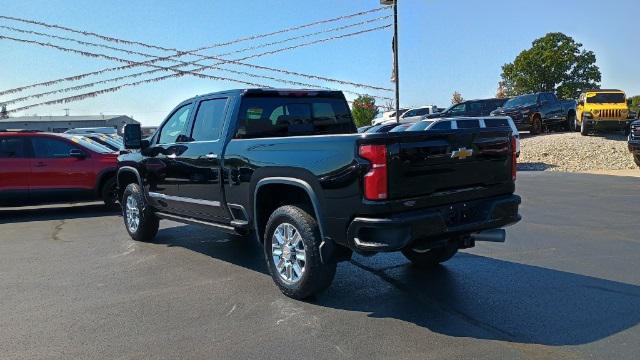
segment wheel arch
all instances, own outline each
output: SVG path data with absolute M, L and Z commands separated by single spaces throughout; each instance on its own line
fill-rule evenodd
M 117 174 L 117 179 L 116 177 L 117 182 L 119 197 L 121 198 L 124 191 L 127 185 L 131 183 L 136 183 L 142 187 L 142 182 L 141 177 L 139 173 L 135 168 L 129 166 L 125 166 L 118 169 Z
M 110 168 L 102 170 L 98 175 L 95 190 L 99 196 L 101 192 L 104 185 L 107 181 L 113 177 L 116 177 L 118 172 L 117 168 Z
M 297 204 L 303 207 L 307 206 L 309 211 L 313 211 L 313 215 L 318 224 L 321 237 L 324 240 L 324 230 L 322 218 L 322 210 L 321 205 L 316 193 L 311 185 L 306 181 L 298 178 L 288 177 L 267 177 L 258 181 L 255 187 L 253 201 L 253 223 L 259 242 L 263 241 L 265 226 L 269 216 L 276 208 L 287 204 L 291 205 L 292 199 L 298 199 L 303 201 L 293 201 L 293 204 Z M 268 197 L 273 194 L 287 194 L 280 198 Z M 303 193 L 305 197 L 299 199 Z

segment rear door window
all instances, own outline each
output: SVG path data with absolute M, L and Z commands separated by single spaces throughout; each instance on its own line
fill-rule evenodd
M 19 137 L 2 137 L 0 140 L 0 158 L 26 158 L 27 154 L 23 138 Z
M 356 129 L 346 102 L 340 98 L 316 96 L 247 96 L 243 98 L 239 113 L 238 126 L 235 137 L 239 139 L 256 138 L 297 136 L 302 135 L 319 135 L 357 133 Z
M 70 157 L 70 151 L 74 149 L 81 149 L 78 147 L 73 145 L 69 142 L 61 139 L 57 139 L 44 137 L 33 137 L 31 140 L 33 145 L 34 155 L 35 158 L 65 158 Z
M 219 139 L 220 135 L 220 131 L 223 123 L 227 101 L 226 97 L 225 98 L 215 99 L 201 101 L 198 107 L 191 137 L 195 141 L 210 141 Z

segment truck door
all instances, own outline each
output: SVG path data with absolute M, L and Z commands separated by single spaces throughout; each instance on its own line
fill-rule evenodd
M 189 141 L 188 132 L 188 125 L 193 104 L 187 103 L 178 107 L 165 122 L 154 137 L 151 146 L 141 152 L 144 156 L 143 162 L 146 190 L 153 205 L 162 211 L 174 214 L 184 214 L 188 212 L 189 204 L 181 195 L 179 185 L 189 180 L 189 169 L 178 160 L 186 150 Z
M 557 99 L 555 95 L 550 93 L 541 93 L 541 110 L 543 113 L 543 117 L 547 119 L 552 119 L 557 120 L 562 118 L 562 108 L 560 103 Z
M 190 142 L 184 144 L 185 150 L 176 159 L 184 168 L 188 175 L 180 184 L 180 196 L 189 203 L 187 216 L 218 223 L 228 223 L 231 218 L 224 197 L 222 167 L 222 154 L 224 145 L 223 126 L 225 122 L 225 116 L 229 102 L 227 97 L 212 97 L 200 100 L 194 107 L 195 117 L 190 130 Z

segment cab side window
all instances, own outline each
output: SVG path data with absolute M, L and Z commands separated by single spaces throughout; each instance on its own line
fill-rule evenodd
M 462 104 L 457 105 L 450 109 L 450 113 L 454 114 L 459 113 L 465 113 L 463 112 L 467 111 L 467 105 L 466 103 L 462 103 Z
M 191 104 L 188 104 L 181 107 L 173 113 L 173 114 L 165 123 L 160 131 L 158 143 L 163 144 L 168 144 L 175 143 L 181 135 L 185 136 L 186 132 L 186 126 L 189 119 L 190 112 L 191 108 Z
M 219 139 L 221 127 L 223 123 L 227 99 L 225 98 L 218 99 L 204 100 L 199 104 L 191 136 L 194 141 L 210 141 Z
M 21 137 L 4 137 L 0 139 L 0 158 L 26 158 L 27 156 L 24 141 Z

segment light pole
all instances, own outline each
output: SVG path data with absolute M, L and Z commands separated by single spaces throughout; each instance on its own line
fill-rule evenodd
M 394 35 L 393 40 L 394 66 L 393 73 L 394 71 L 395 87 L 395 104 L 396 110 L 395 114 L 397 123 L 401 122 L 400 121 L 400 114 L 399 112 L 400 108 L 399 104 L 400 100 L 399 70 L 398 51 L 398 19 L 397 4 L 397 0 L 380 0 L 380 5 L 392 5 L 394 14 Z

